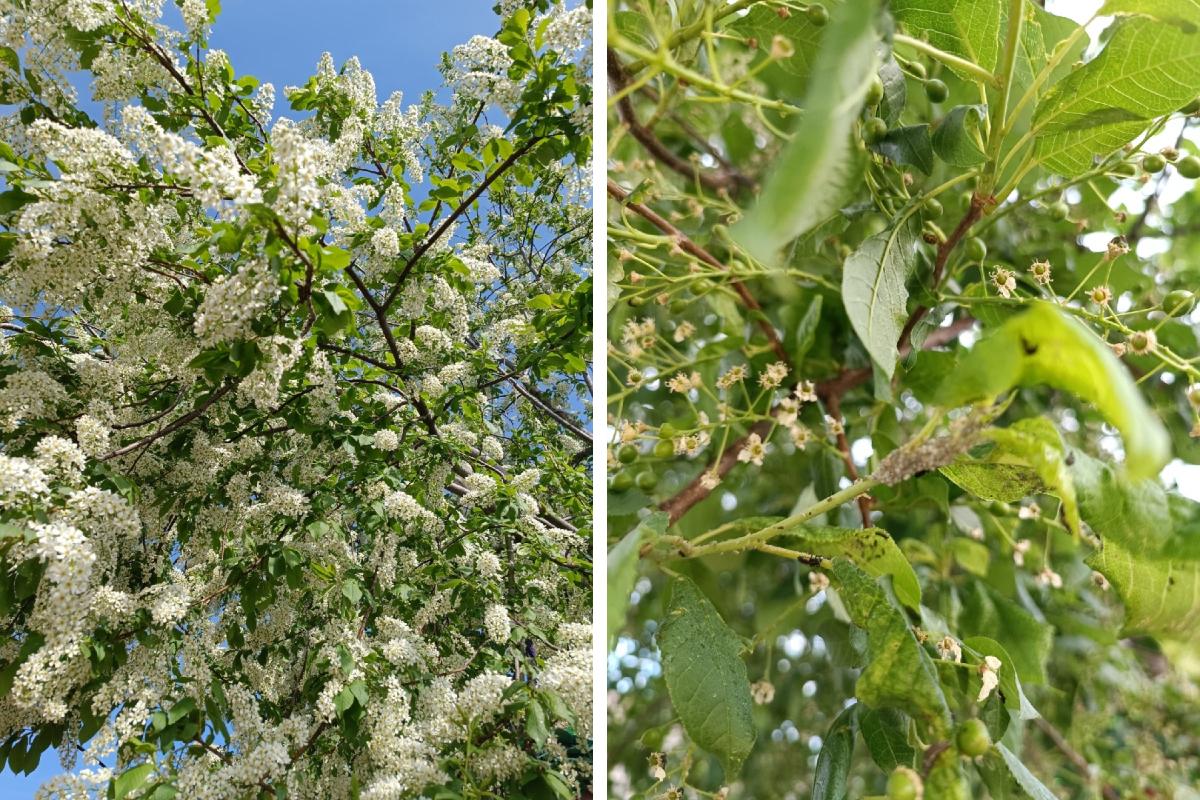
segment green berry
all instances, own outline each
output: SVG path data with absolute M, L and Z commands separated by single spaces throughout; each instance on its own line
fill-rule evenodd
M 634 480 L 632 475 L 627 471 L 623 471 L 618 473 L 613 477 L 609 488 L 616 493 L 622 493 L 627 491 L 633 486 Z
M 674 454 L 674 446 L 672 442 L 668 440 L 661 440 L 656 443 L 653 452 L 655 457 L 662 459 L 671 458 Z
M 1196 295 L 1187 290 L 1180 289 L 1168 293 L 1164 299 L 1161 306 L 1162 310 L 1172 317 L 1180 317 L 1188 314 L 1195 308 L 1197 301 Z
M 670 312 L 674 315 L 678 315 L 682 314 L 687 310 L 689 303 L 685 300 L 681 298 L 677 298 L 672 300 L 669 306 Z
M 1196 98 L 1180 109 L 1181 113 L 1191 115 L 1200 112 L 1200 98 Z
M 1136 173 L 1136 169 L 1133 164 L 1126 162 L 1121 162 L 1112 167 L 1112 173 L 1123 177 L 1133 177 Z
M 1166 161 L 1161 155 L 1155 154 L 1149 154 L 1143 157 L 1141 164 L 1143 170 L 1147 173 L 1153 174 L 1161 172 L 1165 167 Z
M 949 92 L 947 85 L 939 79 L 930 79 L 925 84 L 925 91 L 928 99 L 934 103 L 942 103 L 948 98 Z
M 628 298 L 628 304 L 632 307 L 637 308 L 643 306 L 645 302 L 645 298 L 640 295 L 633 295 Z
M 925 200 L 922 205 L 922 216 L 926 219 L 936 219 L 942 215 L 943 211 L 942 205 L 936 198 L 930 197 Z
M 927 76 L 927 72 L 925 66 L 921 63 L 917 61 L 913 61 L 909 65 L 910 72 L 919 80 L 925 80 Z
M 665 422 L 660 425 L 658 432 L 659 438 L 664 439 L 670 439 L 674 437 L 677 432 L 673 425 L 669 422 Z
M 808 18 L 811 23 L 818 27 L 823 27 L 828 23 L 829 17 L 828 11 L 823 5 L 814 3 L 809 6 L 806 12 Z
M 617 454 L 619 461 L 624 464 L 630 464 L 637 460 L 639 453 L 638 449 L 634 445 L 626 444 L 620 447 Z
M 1189 155 L 1179 160 L 1176 165 L 1179 174 L 1185 178 L 1192 179 L 1200 178 L 1200 158 L 1194 155 Z
M 887 132 L 887 125 L 885 121 L 878 117 L 869 117 L 863 124 L 863 139 L 869 144 L 873 144 L 878 142 L 883 139 Z
M 887 799 L 892 800 L 917 800 L 923 796 L 923 782 L 918 773 L 908 767 L 898 766 L 890 775 L 887 784 Z
M 984 241 L 977 237 L 971 237 L 966 244 L 966 255 L 969 260 L 975 262 L 982 262 L 987 254 L 987 247 Z
M 878 75 L 874 75 L 870 84 L 865 101 L 867 107 L 874 107 L 884 98 L 884 85 Z
M 1070 208 L 1064 201 L 1059 201 L 1049 205 L 1047 210 L 1050 217 L 1055 220 L 1065 220 L 1069 214 Z
M 972 758 L 984 755 L 992 746 L 990 735 L 985 724 L 980 719 L 969 719 L 960 726 L 956 736 L 956 742 L 958 749 L 962 754 Z
M 636 476 L 635 481 L 637 488 L 645 492 L 650 492 L 658 485 L 658 478 L 652 471 L 644 471 Z

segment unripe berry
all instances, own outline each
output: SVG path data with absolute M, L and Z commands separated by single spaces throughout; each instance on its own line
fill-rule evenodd
M 1155 174 L 1161 172 L 1165 167 L 1166 161 L 1161 155 L 1155 154 L 1149 154 L 1143 157 L 1141 164 L 1142 168 L 1146 173 Z
M 914 61 L 909 63 L 909 68 L 912 74 L 919 80 L 925 80 L 927 76 L 927 72 L 925 66 L 921 63 L 917 61 Z
M 990 735 L 985 724 L 980 719 L 969 719 L 960 726 L 956 736 L 956 744 L 960 753 L 972 758 L 984 755 L 992 746 Z
M 668 440 L 661 440 L 656 443 L 653 451 L 655 456 L 659 458 L 671 458 L 674 454 L 674 446 L 672 442 Z
M 1069 213 L 1069 207 L 1063 200 L 1050 204 L 1047 210 L 1050 217 L 1055 220 L 1065 220 Z
M 809 6 L 806 12 L 808 18 L 811 23 L 818 27 L 822 27 L 827 24 L 829 17 L 828 12 L 824 6 L 820 4 L 814 3 Z
M 966 242 L 966 255 L 969 260 L 977 262 L 982 262 L 987 253 L 987 248 L 985 242 L 981 239 L 977 237 L 973 237 Z
M 1194 155 L 1189 155 L 1179 160 L 1176 164 L 1176 168 L 1181 176 L 1190 179 L 1200 178 L 1200 158 Z
M 943 208 L 941 203 L 936 198 L 930 197 L 923 202 L 921 211 L 922 215 L 925 219 L 935 219 L 941 216 L 943 212 Z
M 921 800 L 924 794 L 923 782 L 919 774 L 906 766 L 899 766 L 890 775 L 887 784 L 887 799 L 892 800 Z
M 1120 162 L 1111 168 L 1112 173 L 1124 177 L 1133 177 L 1136 173 L 1136 169 L 1133 164 L 1126 162 Z
M 658 478 L 652 471 L 644 471 L 636 476 L 635 481 L 637 488 L 645 492 L 651 491 L 658 485 Z
M 865 100 L 866 107 L 874 107 L 884 98 L 884 87 L 882 81 L 878 75 L 874 75 L 869 86 Z
M 630 464 L 637 460 L 639 453 L 638 449 L 633 445 L 627 444 L 620 447 L 617 454 L 619 461 L 624 464 Z
M 885 121 L 878 117 L 870 117 L 863 123 L 862 130 L 863 139 L 869 144 L 873 144 L 883 139 L 887 132 L 887 126 Z
M 948 97 L 949 91 L 947 85 L 939 79 L 930 79 L 925 84 L 925 91 L 928 99 L 934 103 L 943 103 Z
M 1180 289 L 1168 293 L 1164 299 L 1161 306 L 1162 310 L 1172 317 L 1180 317 L 1189 314 L 1196 306 L 1197 298 L 1191 291 Z
M 623 493 L 629 490 L 633 485 L 634 480 L 628 471 L 623 471 L 618 473 L 613 477 L 609 488 L 616 493 Z

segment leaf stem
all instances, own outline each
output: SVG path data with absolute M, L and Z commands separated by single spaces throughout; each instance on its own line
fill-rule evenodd
M 1000 86 L 998 77 L 976 63 L 940 49 L 922 40 L 901 34 L 895 34 L 893 38 L 894 43 L 909 46 L 953 68 L 959 69 L 993 86 Z
M 984 177 L 986 193 L 992 191 L 997 175 L 997 162 L 1007 125 L 1007 111 L 1024 16 L 1024 0 L 1009 0 L 1007 34 L 1001 70 L 998 75 L 1000 98 L 994 118 L 989 125 L 988 162 Z

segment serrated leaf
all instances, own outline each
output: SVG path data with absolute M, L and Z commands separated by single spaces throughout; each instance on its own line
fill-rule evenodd
M 927 175 L 932 172 L 934 163 L 929 124 L 920 124 L 889 129 L 879 141 L 871 145 L 870 149 L 896 163 L 910 165 Z
M 1122 601 L 1125 611 L 1122 634 L 1140 633 L 1193 642 L 1200 637 L 1200 559 L 1154 558 L 1128 548 L 1114 538 L 1103 542 L 1101 549 L 1085 560 L 1088 565 L 1105 576 Z
M 835 719 L 824 737 L 814 770 L 813 781 L 812 800 L 844 800 L 847 796 L 847 787 L 857 729 L 857 723 L 859 708 L 858 704 L 852 704 L 841 712 Z
M 1009 771 L 1025 793 L 1035 800 L 1057 800 L 1054 794 L 1049 791 L 1025 766 L 1019 757 L 1001 743 L 997 743 L 996 747 Z
M 1003 39 L 1002 30 L 1002 3 L 991 0 L 892 0 L 890 8 L 897 21 L 916 37 L 925 39 L 936 47 L 971 61 L 991 72 L 995 71 Z M 973 75 L 951 67 L 964 79 L 974 79 Z
M 1070 392 L 1091 405 L 1122 434 L 1126 454 L 1125 465 L 1130 476 L 1135 479 L 1156 475 L 1170 458 L 1169 438 L 1161 422 L 1142 397 L 1127 369 L 1092 331 L 1051 304 L 1037 301 L 1024 313 L 1014 316 L 983 338 L 959 363 L 959 369 L 943 383 L 936 400 L 942 406 L 958 406 L 973 402 L 990 401 L 1014 387 L 1044 384 Z
M 1081 514 L 1094 533 L 1105 541 L 1116 540 L 1144 556 L 1161 554 L 1174 537 L 1174 527 L 1165 490 L 1156 478 L 1129 481 L 1110 465 L 1075 449 L 1071 454 L 1070 476 L 1079 502 Z
M 783 36 L 792 44 L 793 52 L 790 56 L 773 59 L 773 63 L 785 72 L 803 82 L 811 74 L 824 29 L 816 25 L 804 14 L 792 14 L 784 18 L 765 5 L 755 5 L 745 14 L 727 26 L 727 30 L 755 41 L 760 52 L 770 53 L 773 38 L 777 35 Z
M 878 109 L 879 116 L 891 127 L 899 121 L 900 115 L 907 103 L 907 85 L 905 76 L 892 54 L 891 49 L 884 47 L 881 53 L 881 63 L 877 73 L 884 88 L 884 94 Z
M 731 230 L 735 239 L 758 260 L 773 264 L 784 245 L 825 219 L 842 205 L 844 191 L 854 186 L 857 176 L 848 169 L 851 133 L 875 69 L 877 35 L 874 28 L 878 0 L 848 0 L 833 11 L 833 17 L 822 40 L 804 104 L 805 111 L 792 140 L 777 161 L 755 207 Z
M 144 762 L 126 771 L 117 777 L 114 786 L 114 795 L 117 800 L 121 800 L 135 790 L 141 787 L 155 772 L 153 765 Z
M 920 585 L 911 565 L 886 530 L 874 527 L 863 529 L 805 525 L 787 530 L 781 537 L 795 543 L 796 548 L 813 555 L 828 557 L 845 556 L 873 577 L 890 574 L 897 598 L 912 610 L 919 610 L 921 598 Z
M 867 706 L 874 709 L 893 708 L 919 718 L 939 732 L 949 727 L 950 715 L 934 664 L 915 638 L 903 614 L 887 600 L 887 596 L 869 575 L 844 558 L 834 560 L 829 574 L 839 598 L 854 624 L 867 632 L 869 658 L 856 683 L 856 696 Z
M 1036 107 L 1033 124 L 1037 136 L 1033 155 L 1048 167 L 1069 178 L 1090 169 L 1094 156 L 1105 156 L 1133 140 L 1154 118 L 1173 112 L 1200 93 L 1200 49 L 1196 35 L 1171 24 L 1146 17 L 1118 17 L 1105 50 L 1081 68 L 1070 73 L 1052 88 Z
M 894 374 L 897 358 L 897 343 L 907 316 L 908 291 L 905 284 L 914 267 L 916 240 L 912 222 L 908 222 L 869 237 L 844 263 L 842 285 L 843 302 L 854 330 L 874 361 L 889 379 Z
M 906 732 L 908 724 L 908 717 L 899 711 L 889 709 L 865 709 L 859 716 L 859 727 L 872 759 L 883 772 L 890 772 L 897 766 L 913 767 L 916 751 L 908 742 Z
M 982 139 L 981 129 L 986 107 L 981 105 L 959 105 L 951 109 L 933 131 L 931 139 L 933 150 L 941 160 L 951 165 L 966 168 L 982 163 L 986 160 L 986 153 L 981 145 Z
M 725 771 L 725 782 L 731 782 L 754 746 L 755 734 L 752 719 L 752 701 L 746 668 L 741 656 L 742 641 L 726 624 L 712 604 L 689 579 L 680 577 L 673 581 L 669 606 L 657 638 L 662 655 L 663 674 L 673 706 L 690 738 L 696 745 L 718 757 Z
M 655 537 L 661 536 L 665 533 L 669 520 L 668 515 L 662 512 L 654 512 L 630 531 L 609 551 L 607 561 L 607 629 L 610 642 L 624 624 L 630 596 L 636 581 L 639 552 L 643 539 L 648 535 Z

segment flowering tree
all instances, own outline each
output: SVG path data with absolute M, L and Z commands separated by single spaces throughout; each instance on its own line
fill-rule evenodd
M 581 4 L 502 2 L 496 38 L 476 36 L 444 58 L 445 89 L 405 106 L 398 93 L 379 104 L 371 75 L 353 58 L 338 69 L 327 54 L 305 85 L 283 90 L 289 110 L 274 110 L 275 93 L 206 43 L 219 1 L 181 0 L 184 31 L 165 25 L 161 0 L 16 0 L 3 4 L 0 86 L 14 113 L 3 120 L 0 297 L 4 302 L 0 395 L 0 764 L 29 773 L 49 746 L 57 746 L 68 771 L 43 787 L 42 797 L 230 798 L 573 797 L 590 784 L 589 315 L 590 10 Z M 81 70 L 102 120 L 88 115 L 75 98 Z
M 1200 173 L 1189 117 L 1200 109 L 1200 15 L 1194 2 L 1107 0 L 1091 32 L 1029 0 L 845 0 L 830 4 L 775 0 L 659 4 L 625 0 L 609 6 L 609 359 L 609 471 L 610 787 L 616 797 L 1010 798 L 1182 797 L 1200 781 L 1197 639 L 1200 623 L 1200 505 L 1174 491 L 1164 465 L 1200 459 L 1200 374 L 1196 301 L 1196 191 L 1170 206 Z

